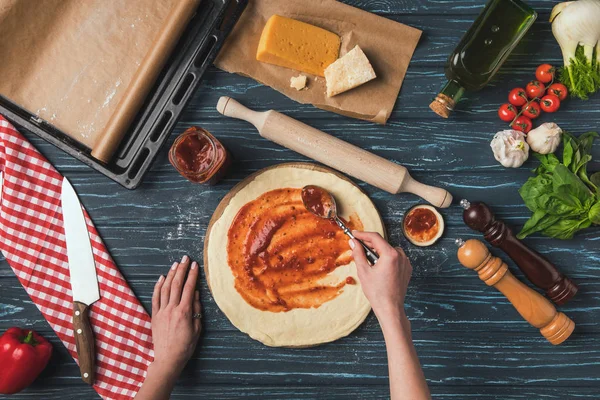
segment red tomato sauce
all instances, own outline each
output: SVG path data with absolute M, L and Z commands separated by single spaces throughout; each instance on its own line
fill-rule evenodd
M 176 139 L 169 153 L 169 159 L 171 163 L 182 176 L 195 183 L 202 183 L 215 184 L 224 174 L 230 163 L 230 158 L 228 152 L 222 144 L 208 132 L 200 128 L 195 127 L 191 127 Z
M 338 267 L 349 264 L 352 259 L 347 237 L 334 222 L 313 215 L 302 204 L 301 189 L 285 188 L 267 192 L 242 207 L 234 219 L 228 232 L 227 252 L 229 265 L 235 278 L 235 288 L 249 305 L 261 310 L 275 312 L 283 312 L 298 308 L 315 308 L 338 296 L 346 284 L 355 284 L 346 279 L 336 283 L 333 277 L 325 278 Z M 352 216 L 347 223 L 350 229 L 362 230 L 362 224 L 358 216 Z

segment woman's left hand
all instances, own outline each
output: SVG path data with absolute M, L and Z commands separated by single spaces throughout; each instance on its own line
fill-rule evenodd
M 196 285 L 199 272 L 197 263 L 193 261 L 186 280 L 186 274 L 190 264 L 190 258 L 185 255 L 180 263 L 175 262 L 166 277 L 161 276 L 155 286 L 152 301 L 152 329 L 155 358 L 154 363 L 156 367 L 174 372 L 178 375 L 194 352 L 201 330 L 201 322 L 198 316 L 202 310 Z
M 197 262 L 190 263 L 190 258 L 185 255 L 180 263 L 175 262 L 172 266 L 166 277 L 161 276 L 155 286 L 152 301 L 152 330 L 154 349 L 154 360 L 148 369 L 146 379 L 134 399 L 138 400 L 166 400 L 170 398 L 170 394 L 178 377 L 195 350 L 201 331 L 201 306 L 198 292 L 196 285 L 199 273 Z

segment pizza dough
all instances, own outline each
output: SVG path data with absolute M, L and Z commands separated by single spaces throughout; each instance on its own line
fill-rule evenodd
M 338 296 L 316 308 L 305 309 L 297 308 L 284 312 L 261 311 L 247 303 L 234 287 L 234 276 L 227 262 L 227 236 L 231 223 L 241 208 L 250 201 L 271 190 L 290 187 L 299 188 L 310 184 L 320 186 L 330 191 L 336 199 L 340 216 L 347 220 L 354 212 L 358 215 L 366 231 L 372 231 L 384 234 L 384 227 L 380 217 L 373 203 L 357 186 L 337 172 L 310 164 L 295 163 L 281 165 L 263 170 L 241 182 L 225 197 L 213 215 L 206 237 L 204 252 L 205 269 L 209 287 L 218 306 L 238 329 L 268 346 L 305 347 L 333 341 L 349 334 L 362 323 L 370 311 L 370 306 L 361 289 L 354 262 L 337 268 L 331 274 L 331 279 L 339 281 L 349 276 L 354 277 L 357 285 L 346 285 Z

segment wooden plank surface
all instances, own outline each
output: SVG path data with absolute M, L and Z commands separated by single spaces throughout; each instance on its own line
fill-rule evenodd
M 74 185 L 123 274 L 148 309 L 154 280 L 184 253 L 202 261 L 202 245 L 208 221 L 221 198 L 241 179 L 266 166 L 307 159 L 261 138 L 249 124 L 220 116 L 215 109 L 217 98 L 226 94 L 259 111 L 273 108 L 408 167 L 415 178 L 429 184 L 438 183 L 452 192 L 456 200 L 464 197 L 488 202 L 502 219 L 518 230 L 529 216 L 517 192 L 537 163 L 530 161 L 519 170 L 506 170 L 496 163 L 488 147 L 492 135 L 506 126 L 495 116 L 509 89 L 532 80 L 535 67 L 542 62 L 560 63 L 561 56 L 547 20 L 554 1 L 528 0 L 541 17 L 487 89 L 467 95 L 450 121 L 439 119 L 427 106 L 444 82 L 443 67 L 447 56 L 483 6 L 483 0 L 432 1 L 422 0 L 352 0 L 348 3 L 425 31 L 408 71 L 397 105 L 386 127 L 340 116 L 297 103 L 254 81 L 210 68 L 169 141 L 191 125 L 200 125 L 218 136 L 236 159 L 226 179 L 215 188 L 190 184 L 172 169 L 163 151 L 139 190 L 128 191 L 36 137 L 23 132 Z M 407 298 L 407 312 L 412 322 L 415 344 L 435 399 L 597 399 L 600 392 L 600 282 L 599 228 L 591 228 L 568 242 L 536 236 L 526 240 L 580 284 L 580 294 L 562 310 L 577 323 L 576 333 L 560 347 L 549 346 L 537 331 L 526 324 L 499 293 L 481 283 L 474 273 L 457 264 L 453 239 L 479 237 L 463 225 L 460 207 L 442 210 L 448 226 L 443 240 L 430 249 L 416 249 L 402 237 L 400 223 L 405 210 L 420 201 L 412 195 L 393 196 L 360 182 L 380 210 L 393 244 L 404 246 L 416 269 Z M 313 349 L 291 350 L 266 348 L 235 329 L 217 308 L 202 280 L 205 331 L 199 347 L 180 380 L 173 399 L 388 399 L 385 349 L 379 326 L 373 315 L 350 337 Z M 94 399 L 99 397 L 80 380 L 76 366 L 18 282 L 4 259 L 0 259 L 0 332 L 11 326 L 31 326 L 53 341 L 56 351 L 49 367 L 32 387 L 11 399 Z M 564 128 L 575 133 L 600 129 L 600 95 L 587 102 L 569 101 L 553 119 Z M 593 158 L 600 160 L 600 147 L 596 145 Z M 592 171 L 600 169 L 598 161 L 589 165 Z

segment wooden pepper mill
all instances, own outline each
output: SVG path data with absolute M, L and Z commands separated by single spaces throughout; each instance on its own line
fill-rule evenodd
M 577 293 L 578 287 L 567 277 L 560 273 L 556 267 L 542 255 L 523 244 L 503 222 L 496 220 L 494 215 L 486 203 L 478 202 L 471 203 L 464 199 L 459 202 L 464 209 L 463 218 L 465 224 L 471 228 L 484 234 L 484 238 L 492 245 L 501 249 L 515 262 L 531 283 L 545 291 L 546 295 L 558 305 L 564 304 Z
M 472 239 L 465 242 L 458 238 L 456 242 L 459 247 L 458 258 L 462 265 L 477 272 L 481 280 L 489 286 L 493 286 L 506 296 L 523 318 L 533 326 L 539 329 L 542 335 L 553 345 L 557 345 L 565 341 L 572 333 L 575 327 L 574 322 L 562 312 L 558 312 L 552 304 L 541 295 L 518 280 L 509 270 L 507 264 L 497 257 L 493 256 L 481 241 Z

